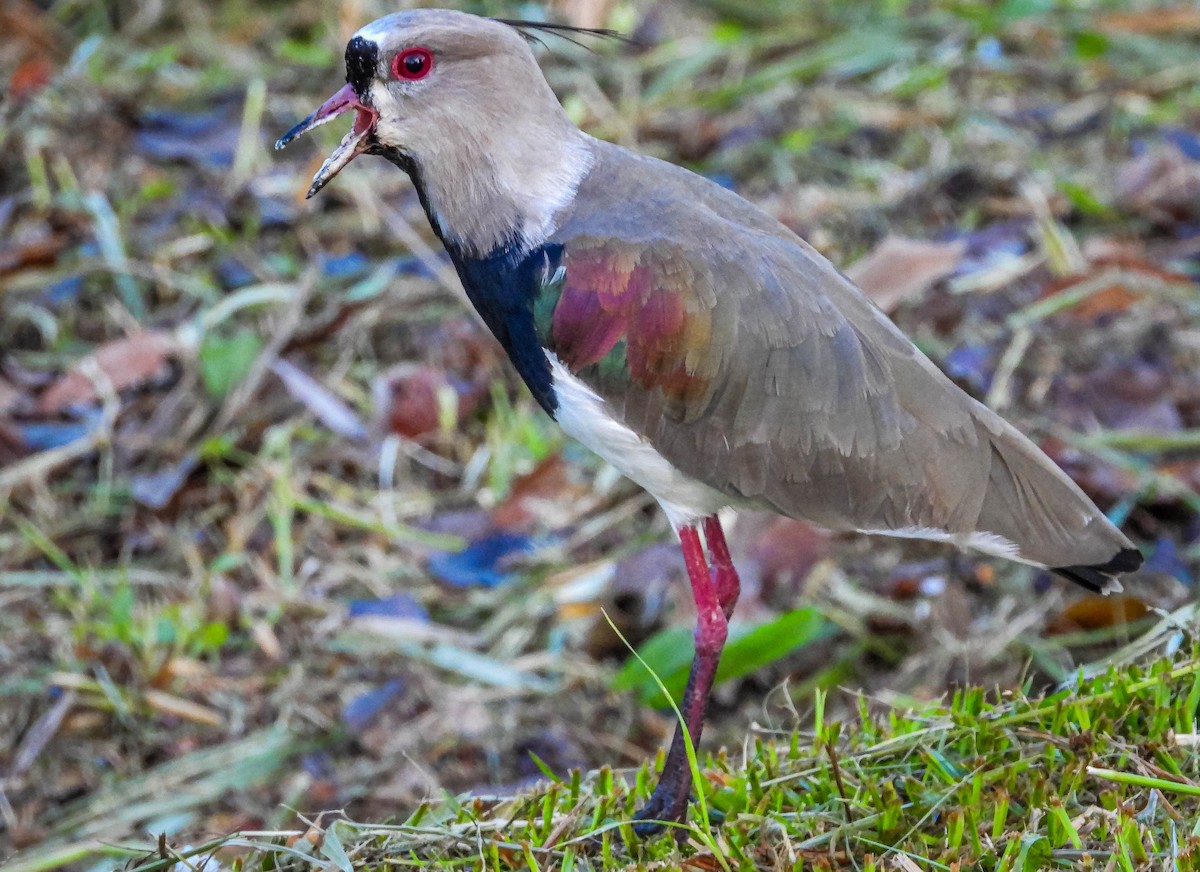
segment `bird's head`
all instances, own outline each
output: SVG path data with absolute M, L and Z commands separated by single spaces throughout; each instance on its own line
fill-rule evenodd
M 490 156 L 513 148 L 506 138 L 564 135 L 566 118 L 544 78 L 522 32 L 513 24 L 453 11 L 425 9 L 393 13 L 362 28 L 350 40 L 345 51 L 346 85 L 275 143 L 281 149 L 302 134 L 353 109 L 354 125 L 317 173 L 307 196 L 312 197 L 357 156 L 366 153 L 383 154 L 404 165 L 441 173 L 467 170 L 452 164 L 471 160 L 476 166 L 491 164 Z M 537 158 L 526 149 L 527 160 Z

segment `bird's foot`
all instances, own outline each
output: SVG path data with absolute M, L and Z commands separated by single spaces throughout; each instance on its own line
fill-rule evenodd
M 686 790 L 664 789 L 664 785 L 660 783 L 645 806 L 634 815 L 632 825 L 633 832 L 640 838 L 648 838 L 658 835 L 671 823 L 685 823 L 691 796 Z M 682 842 L 686 837 L 686 829 L 682 827 L 672 827 L 676 840 Z

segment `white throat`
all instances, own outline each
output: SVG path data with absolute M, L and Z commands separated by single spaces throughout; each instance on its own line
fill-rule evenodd
M 414 156 L 430 215 L 437 224 L 446 242 L 475 257 L 485 256 L 501 246 L 516 243 L 526 250 L 538 247 L 555 232 L 565 209 L 570 206 L 580 185 L 596 161 L 590 140 L 572 127 L 565 136 L 560 127 L 540 131 L 532 127 L 518 143 L 500 135 L 489 141 L 473 133 L 451 138 L 434 153 Z
M 428 191 L 431 210 L 450 240 L 485 253 L 516 236 L 526 249 L 533 249 L 547 240 L 558 229 L 558 217 L 573 201 L 578 187 L 593 165 L 594 157 L 591 149 L 581 137 L 573 137 L 554 152 L 545 153 L 518 169 L 513 162 L 498 160 L 485 162 L 484 174 L 488 184 L 473 188 L 462 184 L 463 179 L 446 179 L 444 192 Z M 509 221 L 498 224 L 495 217 L 509 215 Z

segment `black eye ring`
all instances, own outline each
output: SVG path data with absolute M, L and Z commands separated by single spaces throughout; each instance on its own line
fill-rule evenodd
M 392 71 L 395 78 L 411 81 L 423 79 L 429 74 L 433 66 L 433 55 L 431 51 L 423 47 L 417 47 L 400 52 L 395 57 L 392 64 Z

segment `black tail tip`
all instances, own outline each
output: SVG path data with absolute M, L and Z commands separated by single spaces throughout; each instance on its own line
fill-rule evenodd
M 1052 571 L 1091 591 L 1104 594 L 1118 592 L 1122 589 L 1120 583 L 1114 576 L 1136 570 L 1142 566 L 1144 558 L 1140 551 L 1135 548 L 1124 548 L 1106 563 L 1087 566 L 1078 565 L 1052 568 Z

